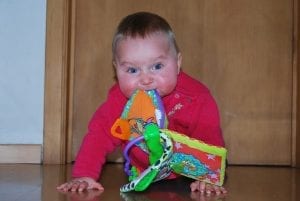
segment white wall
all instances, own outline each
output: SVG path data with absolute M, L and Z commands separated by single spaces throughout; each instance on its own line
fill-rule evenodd
M 46 16 L 46 0 L 0 0 L 0 144 L 43 144 L 43 123 L 44 81 L 45 59 L 45 38 Z

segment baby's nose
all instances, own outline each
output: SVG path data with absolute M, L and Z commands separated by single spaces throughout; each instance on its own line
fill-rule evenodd
M 154 77 L 153 76 L 148 74 L 149 73 L 143 73 L 141 76 L 141 80 L 140 80 L 142 85 L 151 85 L 149 84 L 153 83 Z

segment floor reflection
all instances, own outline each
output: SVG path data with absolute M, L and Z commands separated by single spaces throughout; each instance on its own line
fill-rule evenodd
M 284 201 L 296 201 L 300 200 L 300 169 L 284 167 L 229 166 L 227 170 L 227 179 L 225 186 L 228 191 L 228 195 L 215 196 L 217 195 L 205 196 L 197 192 L 190 192 L 189 187 L 191 180 L 187 178 L 183 178 L 171 181 L 163 181 L 152 184 L 146 191 L 140 192 L 120 193 L 119 189 L 123 184 L 127 183 L 127 178 L 123 171 L 123 164 L 107 164 L 103 170 L 103 174 L 100 180 L 106 190 L 103 192 L 91 190 L 80 193 L 61 193 L 56 190 L 57 185 L 69 179 L 70 179 L 71 165 L 42 165 L 17 164 L 15 165 L 0 165 L 0 195 L 1 201 L 65 201 L 114 201 L 118 200 L 133 201 L 155 201 L 159 200 L 168 201 L 187 201 L 191 200 L 196 201 L 242 201 Z

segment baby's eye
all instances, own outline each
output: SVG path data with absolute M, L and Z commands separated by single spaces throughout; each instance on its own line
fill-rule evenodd
M 138 69 L 134 67 L 129 67 L 127 70 L 127 72 L 133 74 L 138 72 Z
M 159 63 L 155 64 L 154 64 L 152 68 L 152 70 L 160 70 L 163 66 L 163 64 Z

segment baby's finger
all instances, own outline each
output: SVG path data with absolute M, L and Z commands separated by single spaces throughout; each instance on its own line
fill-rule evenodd
M 206 183 L 204 182 L 200 182 L 199 186 L 199 190 L 201 194 L 204 194 L 206 190 Z
M 67 192 L 68 191 L 72 188 L 73 184 L 73 182 L 68 182 L 63 189 L 63 191 Z
M 213 188 L 216 194 L 216 195 L 225 194 L 227 193 L 227 191 L 224 187 L 220 186 L 218 186 L 214 185 Z
M 205 190 L 205 191 L 207 195 L 211 195 L 212 192 L 215 191 L 214 187 L 211 186 L 213 185 L 207 184 L 206 183 Z
M 63 183 L 65 184 L 62 184 L 58 186 L 57 185 L 57 190 L 64 190 L 66 187 L 67 183 Z
M 227 190 L 225 188 L 221 186 L 220 188 L 220 192 L 223 194 L 226 194 L 227 192 Z
M 198 186 L 198 182 L 196 181 L 195 181 L 190 184 L 190 188 L 192 192 L 196 191 L 198 187 L 196 186 Z
M 81 181 L 78 187 L 78 192 L 81 192 L 87 189 L 88 187 L 88 183 L 84 181 L 82 183 Z
M 79 188 L 81 182 L 75 181 L 77 182 L 70 182 L 69 190 L 73 192 L 76 192 Z
M 199 189 L 200 181 L 195 181 L 190 184 L 190 188 L 192 192 L 201 190 Z
M 221 194 L 221 190 L 219 186 L 215 186 L 213 187 L 216 194 L 216 195 L 220 195 Z

